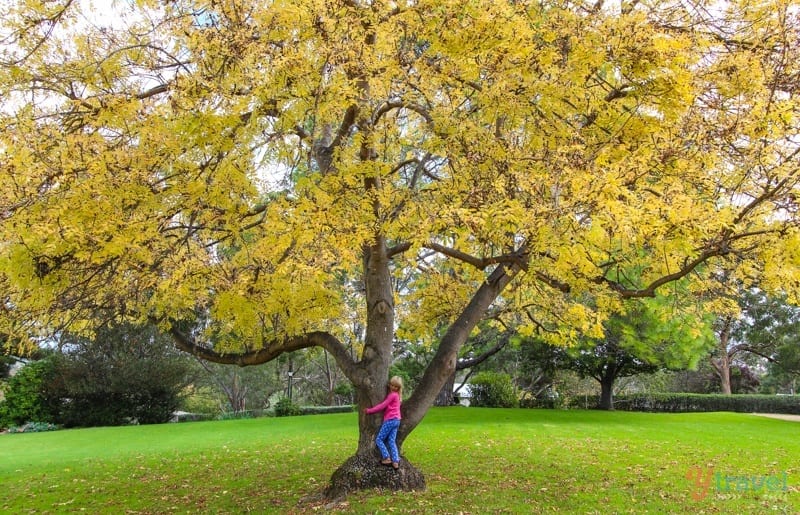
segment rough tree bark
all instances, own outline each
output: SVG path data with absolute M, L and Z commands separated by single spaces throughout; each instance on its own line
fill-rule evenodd
M 614 374 L 607 371 L 600 379 L 601 393 L 598 408 L 605 410 L 614 410 L 613 401 L 613 386 L 615 378 Z
M 713 368 L 720 381 L 721 393 L 725 395 L 731 395 L 732 393 L 730 374 L 730 367 L 733 356 L 728 347 L 730 342 L 731 328 L 733 321 L 733 317 L 727 317 L 723 320 L 719 335 L 718 357 L 711 357 L 711 363 Z

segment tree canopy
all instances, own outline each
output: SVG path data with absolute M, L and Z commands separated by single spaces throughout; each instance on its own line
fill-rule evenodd
M 307 346 L 324 346 L 356 387 L 359 404 L 375 403 L 382 395 L 396 326 L 414 329 L 403 337 L 425 338 L 433 327 L 445 327 L 428 370 L 406 405 L 401 439 L 417 424 L 454 366 L 459 348 L 483 317 L 522 314 L 522 333 L 539 332 L 550 341 L 564 343 L 581 333 L 600 336 L 607 313 L 619 310 L 623 298 L 650 297 L 685 277 L 692 291 L 704 291 L 714 265 L 733 269 L 741 281 L 781 290 L 797 301 L 800 255 L 798 224 L 800 39 L 797 6 L 792 0 L 710 2 L 422 0 L 417 1 L 305 0 L 141 0 L 116 4 L 113 17 L 91 17 L 84 0 L 20 1 L 2 6 L 0 73 L 0 281 L 3 285 L 3 332 L 91 328 L 99 313 L 109 317 L 156 321 L 171 330 L 181 348 L 214 361 L 254 365 Z M 340 342 L 354 316 L 364 325 L 362 349 L 354 358 Z M 370 423 L 362 418 L 362 444 L 367 447 Z

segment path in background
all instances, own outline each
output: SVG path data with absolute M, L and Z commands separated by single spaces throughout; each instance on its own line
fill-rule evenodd
M 800 415 L 784 414 L 776 414 L 758 413 L 754 413 L 754 415 L 767 417 L 785 420 L 791 421 L 800 422 Z

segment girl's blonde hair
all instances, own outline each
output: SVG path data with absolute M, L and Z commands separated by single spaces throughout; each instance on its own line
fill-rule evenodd
M 389 381 L 388 385 L 389 387 L 398 391 L 398 393 L 402 394 L 403 385 L 403 381 L 401 377 L 399 376 L 393 376 Z

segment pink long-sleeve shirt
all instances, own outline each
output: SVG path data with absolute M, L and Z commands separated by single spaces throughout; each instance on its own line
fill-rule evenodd
M 383 420 L 385 421 L 395 419 L 401 419 L 401 399 L 397 391 L 391 391 L 381 403 L 373 407 L 366 410 L 369 415 L 384 410 L 384 415 Z

